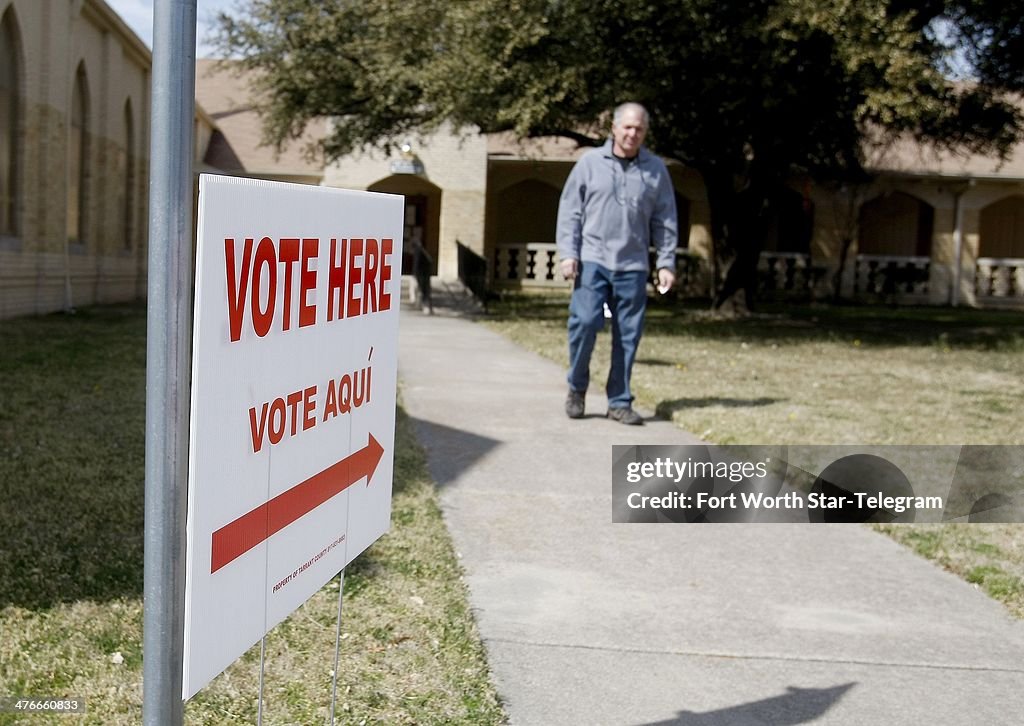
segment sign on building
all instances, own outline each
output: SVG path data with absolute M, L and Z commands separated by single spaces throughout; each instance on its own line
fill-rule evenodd
M 203 174 L 200 179 L 188 495 L 183 698 L 189 698 L 286 617 L 389 528 L 392 481 L 403 200 L 397 196 Z

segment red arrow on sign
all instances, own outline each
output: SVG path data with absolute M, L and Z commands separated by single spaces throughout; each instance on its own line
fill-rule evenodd
M 368 485 L 385 451 L 371 433 L 366 446 L 215 531 L 212 536 L 211 573 L 215 572 L 282 529 L 365 477 Z

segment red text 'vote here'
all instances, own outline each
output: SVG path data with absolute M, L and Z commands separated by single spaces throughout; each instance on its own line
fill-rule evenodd
M 224 243 L 230 341 L 240 341 L 244 330 L 251 329 L 258 337 L 264 337 L 272 330 L 286 331 L 313 325 L 322 320 L 331 321 L 390 310 L 392 301 L 390 286 L 392 279 L 393 240 L 389 238 L 331 238 L 327 272 L 326 299 L 317 299 L 319 269 L 317 265 L 321 242 L 320 238 L 261 238 L 258 243 L 250 236 L 239 243 L 233 238 L 225 238 Z

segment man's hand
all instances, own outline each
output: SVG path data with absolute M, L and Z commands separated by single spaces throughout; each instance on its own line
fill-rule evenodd
M 674 284 L 675 278 L 674 272 L 667 268 L 662 268 L 658 270 L 658 289 L 659 293 L 664 294 L 668 292 Z
M 569 280 L 575 279 L 578 273 L 578 260 L 573 258 L 566 258 L 561 260 L 560 265 L 560 270 L 564 279 Z

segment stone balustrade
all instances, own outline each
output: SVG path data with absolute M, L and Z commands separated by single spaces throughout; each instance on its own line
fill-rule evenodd
M 975 267 L 975 295 L 981 300 L 988 298 L 994 298 L 1003 300 L 1024 299 L 1024 258 L 978 258 Z

